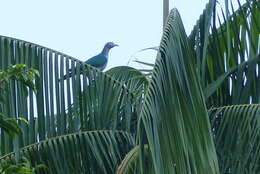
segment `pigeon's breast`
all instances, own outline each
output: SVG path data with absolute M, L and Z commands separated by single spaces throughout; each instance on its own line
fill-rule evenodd
M 102 70 L 106 67 L 108 60 L 108 59 L 105 55 L 101 54 L 98 55 L 93 57 L 89 59 L 84 63 L 86 63 L 99 69 Z

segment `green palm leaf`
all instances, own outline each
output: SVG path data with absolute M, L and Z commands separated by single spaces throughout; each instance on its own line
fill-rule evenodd
M 7 69 L 9 65 L 22 63 L 39 70 L 39 76 L 34 80 L 38 91 L 35 96 L 32 89 L 22 88 L 21 84 L 12 81 L 10 85 L 10 93 L 6 94 L 3 98 L 9 105 L 0 104 L 0 111 L 11 117 L 15 118 L 19 116 L 28 121 L 28 125 L 19 122 L 23 134 L 14 142 L 4 131 L 0 129 L 0 154 L 3 155 L 22 147 L 21 155 L 26 157 L 35 165 L 44 163 L 47 167 L 45 173 L 159 173 L 257 173 L 259 169 L 259 106 L 249 103 L 259 103 L 260 89 L 259 69 L 260 5 L 258 0 L 248 0 L 242 5 L 237 0 L 239 8 L 235 10 L 231 1 L 229 9 L 222 10 L 215 0 L 210 0 L 189 37 L 186 36 L 180 16 L 176 9 L 171 11 L 164 31 L 156 62 L 148 75 L 130 67 L 116 67 L 104 73 L 67 55 L 39 45 L 7 37 L 0 36 L 0 69 Z M 15 155 L 9 154 L 1 159 L 13 161 Z M 248 105 L 224 107 L 220 106 L 242 104 Z
M 213 19 L 211 23 L 205 23 L 204 21 L 208 15 L 209 8 L 206 8 L 203 14 L 200 18 L 189 37 L 190 43 L 194 49 L 197 58 L 193 61 L 200 75 L 200 79 L 202 87 L 205 91 L 208 107 L 220 106 L 234 104 L 255 103 L 259 103 L 260 90 L 259 79 L 259 68 L 258 68 L 260 60 L 259 58 L 260 54 L 259 49 L 260 26 L 259 15 L 260 8 L 259 1 L 255 0 L 248 0 L 245 4 L 241 5 L 239 0 L 237 0 L 239 8 L 235 10 L 232 1 L 228 1 L 231 7 L 231 12 L 226 8 L 227 15 L 224 13 L 221 6 L 213 5 Z M 245 64 L 245 62 L 248 62 L 246 66 L 241 66 L 241 64 Z M 218 14 L 219 10 L 223 14 Z M 256 59 L 253 62 L 252 59 Z
M 4 111 L 5 114 L 11 117 L 16 117 L 20 116 L 30 124 L 19 123 L 24 134 L 19 137 L 19 146 L 22 147 L 49 138 L 83 130 L 100 130 L 105 129 L 130 131 L 131 123 L 129 118 L 136 116 L 136 110 L 133 110 L 133 95 L 123 84 L 92 67 L 81 62 L 67 55 L 39 45 L 16 39 L 3 36 L 0 36 L 0 68 L 5 69 L 12 64 L 25 64 L 39 71 L 39 76 L 35 80 L 36 87 L 38 91 L 36 96 L 31 88 L 27 91 L 29 95 L 27 95 L 20 84 L 15 82 L 10 83 L 10 92 L 4 96 L 4 100 L 9 104 L 0 106 L 0 112 Z M 13 151 L 13 143 L 7 134 L 1 132 L 0 140 L 1 142 L 0 154 L 5 154 Z M 65 74 L 72 74 L 72 78 L 64 78 Z
M 260 157 L 260 147 L 259 143 L 260 137 L 260 105 L 237 105 L 231 106 L 212 109 L 209 112 L 210 117 L 217 151 L 219 164 L 221 173 L 244 174 L 257 174 L 260 170 Z
M 139 156 L 141 155 L 141 148 L 138 144 L 138 146 L 136 146 L 127 153 L 124 158 L 121 162 L 116 171 L 116 174 L 135 174 L 142 173 L 142 170 L 138 167 L 140 162 L 139 160 L 140 160 Z M 154 169 L 152 165 L 151 157 L 147 150 L 149 150 L 147 145 L 145 145 L 143 150 L 144 152 L 144 158 L 143 163 L 146 163 L 145 173 L 149 173 L 150 174 L 154 173 Z
M 142 110 L 141 116 L 153 162 L 155 173 L 218 173 L 218 167 L 217 158 L 212 137 L 210 130 L 210 126 L 201 88 L 194 68 L 191 62 L 193 55 L 189 46 L 187 37 L 178 12 L 175 8 L 170 13 L 161 43 L 160 50 L 154 68 L 151 82 Z
M 106 72 L 106 74 L 110 75 L 117 80 L 124 86 L 129 90 L 130 90 L 133 95 L 135 96 L 135 100 L 137 101 L 141 98 L 143 98 L 143 94 L 146 92 L 149 82 L 148 78 L 143 73 L 136 69 L 131 67 L 124 66 L 120 66 L 111 69 Z
M 126 132 L 114 131 L 86 131 L 88 132 L 75 133 L 53 138 L 22 148 L 21 154 L 29 159 L 33 166 L 39 164 L 44 163 L 46 167 L 42 172 L 49 173 L 62 173 L 67 174 L 90 173 L 113 173 L 126 153 L 133 147 L 133 139 L 131 135 Z M 3 156 L 1 160 L 13 160 L 13 153 Z

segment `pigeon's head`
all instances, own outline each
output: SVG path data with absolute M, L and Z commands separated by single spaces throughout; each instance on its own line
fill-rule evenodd
M 118 45 L 112 42 L 107 42 L 109 43 L 106 43 L 105 47 L 109 49 L 114 48 L 112 47 L 118 46 Z

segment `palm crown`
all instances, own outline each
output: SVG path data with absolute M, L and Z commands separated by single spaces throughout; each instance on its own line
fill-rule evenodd
M 131 67 L 118 67 L 111 69 L 104 73 L 69 56 L 34 44 L 2 36 L 0 44 L 1 57 L 0 66 L 3 70 L 10 63 L 25 63 L 39 70 L 40 76 L 35 81 L 38 92 L 29 91 L 27 96 L 23 91 L 20 83 L 11 82 L 12 90 L 4 97 L 9 101 L 8 105 L 1 105 L 1 109 L 11 116 L 22 115 L 30 124 L 19 123 L 24 133 L 15 141 L 10 140 L 6 132 L 1 132 L 1 149 L 2 159 L 12 161 L 15 156 L 11 152 L 18 151 L 18 147 L 22 148 L 20 154 L 25 156 L 31 161 L 32 165 L 43 163 L 48 167 L 40 172 L 51 173 L 160 173 L 257 173 L 259 169 L 259 138 L 260 108 L 259 103 L 260 95 L 259 62 L 260 58 L 259 47 L 260 24 L 259 1 L 251 0 L 242 5 L 236 11 L 232 8 L 229 16 L 222 15 L 222 21 L 217 12 L 219 7 L 215 0 L 210 0 L 190 35 L 186 35 L 178 10 L 174 8 L 169 15 L 164 30 L 155 64 L 149 76 Z M 70 78 L 60 81 L 59 79 L 70 72 L 74 75 Z

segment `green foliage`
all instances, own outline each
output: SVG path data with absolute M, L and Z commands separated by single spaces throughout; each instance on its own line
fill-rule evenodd
M 259 162 L 260 164 L 260 147 L 259 142 L 260 136 L 259 132 L 260 132 L 260 104 L 248 104 L 246 105 L 237 105 L 225 107 L 216 108 L 209 110 L 209 114 L 211 121 L 218 157 L 219 164 L 221 173 L 236 173 L 251 174 L 258 173 L 260 170 Z
M 40 172 L 49 173 L 105 173 L 113 173 L 116 169 L 117 164 L 118 164 L 126 153 L 133 147 L 134 141 L 133 137 L 129 133 L 121 131 L 88 131 L 84 132 L 81 132 L 60 136 L 43 141 L 38 143 L 32 144 L 21 149 L 21 155 L 27 157 L 30 162 L 33 166 L 39 164 L 45 164 L 46 168 L 45 168 Z M 10 154 L 9 157 L 12 157 L 13 154 Z
M 6 70 L 1 70 L 0 68 L 0 91 L 1 89 L 0 98 L 0 102 L 4 102 L 4 94 L 9 92 L 10 88 L 9 84 L 11 80 L 14 80 L 23 84 L 24 84 L 24 91 L 28 92 L 27 91 L 27 86 L 35 91 L 36 91 L 35 85 L 34 83 L 35 75 L 39 75 L 38 71 L 32 68 L 26 68 L 28 67 L 24 64 L 17 64 L 11 66 Z M 16 118 L 11 118 L 7 117 L 4 113 L 0 113 L 0 128 L 8 133 L 9 135 L 14 136 L 14 135 L 22 132 L 18 124 L 17 125 L 17 120 L 25 122 L 23 123 L 29 123 L 25 119 L 20 117 Z
M 12 63 L 26 64 L 39 70 L 39 75 L 35 80 L 37 91 L 35 96 L 31 88 L 26 93 L 20 83 L 10 81 L 10 92 L 5 94 L 4 99 L 10 105 L 0 105 L 0 112 L 5 111 L 7 116 L 20 115 L 28 122 L 28 127 L 18 121 L 19 126 L 25 133 L 16 139 L 16 148 L 20 147 L 22 156 L 26 156 L 33 166 L 44 163 L 47 168 L 38 173 L 93 173 L 162 174 L 173 173 L 177 174 L 188 173 L 231 173 L 242 174 L 246 173 L 255 174 L 259 171 L 259 134 L 260 72 L 259 65 L 260 25 L 259 21 L 260 11 L 259 0 L 248 0 L 242 5 L 237 0 L 239 8 L 235 10 L 231 1 L 228 8 L 223 9 L 215 0 L 210 0 L 190 35 L 186 35 L 180 16 L 176 8 L 172 10 L 164 29 L 163 35 L 155 64 L 148 64 L 142 61 L 138 62 L 154 68 L 140 71 L 130 67 L 116 67 L 104 73 L 65 54 L 28 42 L 2 36 L 0 38 L 0 68 L 5 69 Z M 10 159 L 14 161 L 13 141 L 2 129 L 0 133 L 2 160 Z
M 4 104 L 6 104 L 4 100 L 4 95 L 9 92 L 10 88 L 9 84 L 11 80 L 19 82 L 23 84 L 23 89 L 26 93 L 27 91 L 27 86 L 35 91 L 36 91 L 35 84 L 34 85 L 35 75 L 39 75 L 38 71 L 32 68 L 27 68 L 27 66 L 23 64 L 17 64 L 12 66 L 11 66 L 6 70 L 0 70 L 0 91 L 1 89 L 0 97 L 0 101 Z M 30 163 L 29 162 L 26 158 L 22 158 L 22 162 L 16 164 L 12 164 L 6 161 L 1 161 L 0 166 L 0 173 L 3 174 L 35 174 L 36 170 L 43 167 L 43 165 L 39 165 L 35 168 L 32 168 Z M 10 118 L 6 116 L 2 113 L 0 113 L 0 126 L 1 130 L 5 131 L 10 135 L 13 137 L 17 134 L 21 134 L 23 132 L 18 124 L 18 121 L 21 121 L 27 124 L 29 124 L 27 120 L 21 117 L 15 118 Z
M 24 158 L 22 158 L 21 162 L 17 164 L 12 164 L 9 162 L 5 161 L 0 163 L 0 174 L 36 174 L 36 172 L 40 170 L 45 168 L 45 166 L 41 164 L 42 165 L 37 165 L 36 167 L 32 167 L 31 164 L 28 159 Z
M 210 126 L 207 111 L 205 105 L 202 91 L 193 66 L 190 61 L 193 55 L 189 46 L 187 37 L 178 11 L 175 9 L 170 13 L 161 43 L 160 49 L 157 58 L 153 72 L 152 78 L 148 93 L 147 93 L 141 115 L 142 120 L 147 138 L 153 161 L 153 165 L 156 173 L 218 173 L 218 163 L 213 141 L 210 132 Z
M 260 101 L 259 93 L 260 89 L 259 80 L 260 82 L 259 71 L 260 55 L 259 48 L 260 42 L 259 38 L 260 32 L 260 20 L 258 20 L 260 15 L 260 6 L 258 0 L 247 0 L 242 6 L 239 0 L 236 2 L 239 7 L 236 11 L 234 8 L 233 1 L 228 2 L 230 8 L 225 7 L 225 9 L 218 5 L 218 3 L 213 4 L 214 10 L 211 18 L 209 18 L 211 4 L 208 4 L 189 37 L 190 43 L 194 50 L 196 57 L 193 61 L 199 75 L 200 81 L 206 97 L 208 108 L 228 105 L 254 103 L 259 103 Z M 229 16 L 223 12 L 228 11 Z
M 5 116 L 3 115 L 5 114 L 0 113 L 0 128 L 5 131 L 10 135 L 13 137 L 17 134 L 23 133 L 22 132 L 22 131 L 17 123 L 18 120 L 22 121 L 26 123 L 28 123 L 27 120 L 24 119 L 20 117 L 16 118 L 18 119 L 13 118 L 9 118 Z
M 133 148 L 126 154 L 124 158 L 121 162 L 116 171 L 116 174 L 128 174 L 137 173 L 141 173 L 142 169 L 138 167 L 141 161 L 146 164 L 145 173 L 153 174 L 154 170 L 151 159 L 152 158 L 149 152 L 148 145 L 145 145 L 142 151 L 142 147 L 138 145 Z M 145 152 L 142 154 L 144 158 L 142 159 L 138 157 L 140 157 L 142 152 Z
M 39 76 L 39 72 L 36 70 L 32 68 L 26 68 L 28 67 L 24 64 L 18 64 L 10 66 L 7 70 L 1 70 L 0 68 L 0 90 L 8 92 L 8 88 L 4 85 L 10 82 L 10 80 L 15 80 L 24 84 L 24 91 L 27 91 L 26 87 L 32 88 L 35 91 L 37 91 L 34 83 L 35 77 L 35 76 Z M 1 98 L 3 101 L 3 95 L 1 92 Z

